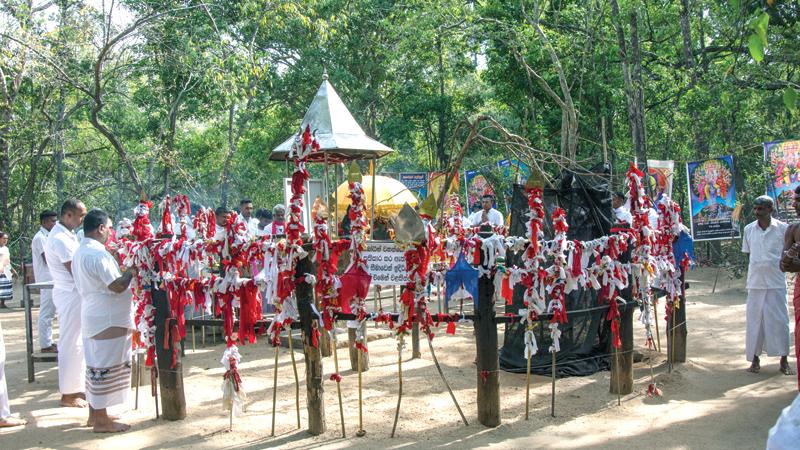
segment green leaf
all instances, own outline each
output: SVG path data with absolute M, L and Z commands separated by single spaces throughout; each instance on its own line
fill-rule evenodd
M 767 37 L 767 33 L 769 21 L 769 15 L 765 11 L 751 22 L 751 28 L 753 29 L 760 39 L 764 48 L 768 45 Z
M 796 108 L 798 95 L 796 90 L 791 87 L 787 87 L 784 91 L 783 96 L 783 102 L 787 109 L 792 110 Z
M 751 55 L 756 62 L 761 62 L 764 57 L 764 47 L 761 38 L 755 34 L 751 34 L 748 38 L 748 48 Z

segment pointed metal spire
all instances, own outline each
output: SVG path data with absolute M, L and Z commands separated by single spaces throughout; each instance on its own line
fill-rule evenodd
M 312 129 L 316 131 L 316 138 L 320 145 L 320 152 L 312 153 L 309 158 L 310 161 L 324 161 L 324 153 L 327 153 L 329 162 L 339 162 L 360 159 L 366 159 L 379 158 L 394 151 L 390 148 L 367 136 L 342 101 L 329 81 L 327 71 L 325 70 L 322 83 L 317 92 L 303 119 L 300 129 L 304 129 L 307 125 L 311 125 Z M 295 134 L 271 151 L 270 160 L 285 160 L 295 139 Z

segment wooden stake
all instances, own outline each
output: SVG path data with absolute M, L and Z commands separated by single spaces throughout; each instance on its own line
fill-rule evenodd
M 159 410 L 158 387 L 158 370 L 156 365 L 153 365 L 152 369 L 151 386 L 152 384 L 153 395 L 155 403 L 156 419 L 158 419 L 160 415 Z
M 139 396 L 139 388 L 141 377 L 141 354 L 137 348 L 136 359 L 137 370 L 136 377 L 135 402 L 135 410 L 138 410 Z
M 459 413 L 466 427 L 469 425 L 467 420 L 461 409 L 451 388 L 444 375 L 434 351 L 432 344 L 432 341 L 429 336 L 427 339 L 432 358 L 436 368 L 451 397 L 451 398 Z
M 202 327 L 201 325 L 201 344 L 204 349 L 206 345 L 205 342 L 206 332 L 206 328 L 204 324 Z M 205 320 L 205 311 L 204 307 L 203 307 L 201 315 L 201 320 Z
M 659 327 L 658 322 L 659 324 L 658 315 L 658 302 L 656 298 L 654 298 L 653 305 L 654 313 L 654 317 L 656 332 L 656 338 L 657 350 L 660 354 L 661 350 L 660 335 Z
M 297 427 L 299 430 L 301 427 L 300 412 L 299 389 L 299 381 L 296 362 L 293 347 L 292 337 L 293 339 L 291 325 L 288 330 L 288 343 L 293 369 L 295 382 L 296 392 L 296 405 Z
M 621 406 L 621 388 L 620 383 L 621 377 L 618 376 L 616 382 L 617 380 L 617 388 L 618 406 Z M 619 349 L 615 347 L 614 350 L 615 363 L 618 368 L 619 366 Z
M 551 416 L 555 418 L 555 399 L 556 377 L 556 352 L 551 352 L 552 357 L 551 368 L 552 377 L 551 398 Z
M 335 326 L 330 332 L 331 336 L 331 340 L 332 352 L 334 359 L 335 371 L 338 376 L 339 372 L 338 354 L 336 333 Z M 342 433 L 342 438 L 346 438 L 345 424 L 344 420 L 343 409 L 343 405 L 341 391 L 340 382 L 337 381 L 336 383 L 339 407 L 340 414 L 340 418 Z
M 358 354 L 358 395 L 359 417 L 359 427 L 355 436 L 362 437 L 367 433 L 363 428 L 363 417 L 362 394 L 362 353 L 364 352 L 359 349 Z M 362 345 L 364 344 L 362 341 Z
M 278 370 L 279 350 L 280 346 L 275 346 L 274 368 L 273 387 L 273 394 L 272 417 L 272 421 L 271 436 L 275 436 L 275 424 L 276 402 L 277 380 Z
M 529 399 L 530 391 L 531 369 L 531 354 L 529 351 L 527 357 L 526 382 L 526 392 L 525 415 L 525 420 L 529 420 Z M 532 331 L 530 327 L 528 331 Z
M 402 397 L 403 392 L 402 371 L 402 349 L 404 345 L 404 339 L 402 335 L 398 337 L 398 399 L 397 404 L 391 436 L 392 438 L 394 437 L 398 421 Z

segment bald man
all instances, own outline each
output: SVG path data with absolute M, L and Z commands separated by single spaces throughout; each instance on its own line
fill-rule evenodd
M 748 370 L 756 374 L 760 369 L 760 356 L 765 349 L 768 356 L 780 357 L 780 371 L 786 375 L 793 374 L 787 360 L 790 337 L 785 274 L 781 270 L 781 262 L 784 246 L 784 238 L 788 225 L 772 217 L 774 202 L 770 196 L 760 196 L 754 201 L 753 212 L 757 220 L 745 226 L 742 242 L 742 252 L 750 254 L 746 287 L 748 292 L 746 307 L 746 359 L 752 363 Z

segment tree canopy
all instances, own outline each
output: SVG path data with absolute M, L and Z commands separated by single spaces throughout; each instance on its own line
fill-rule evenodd
M 463 157 L 462 168 L 482 167 L 509 156 L 540 165 L 537 155 L 547 152 L 588 168 L 607 159 L 618 174 L 635 158 L 676 160 L 675 197 L 684 203 L 682 162 L 733 153 L 737 161 L 737 184 L 746 201 L 762 192 L 765 180 L 761 142 L 797 137 L 800 82 L 800 5 L 788 0 L 553 0 L 549 1 L 463 0 L 326 0 L 156 1 L 3 0 L 0 9 L 0 229 L 10 232 L 16 255 L 25 255 L 38 225 L 38 212 L 73 196 L 123 217 L 142 193 L 155 200 L 179 191 L 206 205 L 235 204 L 242 197 L 252 198 L 257 206 L 269 207 L 282 200 L 286 165 L 268 161 L 269 151 L 295 131 L 325 72 L 366 133 L 398 151 L 381 161 L 379 171 L 435 171 L 449 168 L 469 132 L 468 122 L 485 115 L 532 151 L 509 151 L 508 135 L 492 130 Z

